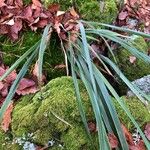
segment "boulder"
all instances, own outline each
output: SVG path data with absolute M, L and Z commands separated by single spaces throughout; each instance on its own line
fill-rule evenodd
M 51 143 L 50 149 L 56 150 L 62 147 L 65 149 L 90 149 L 90 143 L 86 134 L 80 115 L 77 104 L 75 95 L 73 82 L 71 77 L 63 77 L 51 80 L 41 91 L 34 95 L 29 95 L 22 98 L 17 102 L 13 111 L 12 116 L 11 131 L 5 134 L 2 132 L 0 132 L 0 145 L 6 145 L 2 150 L 7 150 L 8 145 L 10 150 L 14 147 L 19 146 L 14 150 L 19 150 L 20 147 L 32 146 L 33 148 L 33 143 L 43 146 Z M 150 121 L 150 116 L 147 109 L 145 107 L 137 98 L 133 97 L 129 99 L 123 97 L 122 99 L 129 108 L 132 114 L 141 127 L 146 123 Z M 78 79 L 80 89 L 80 93 L 83 101 L 84 110 L 88 121 L 95 121 L 89 98 L 85 89 L 81 81 Z M 131 131 L 134 127 L 130 120 L 117 102 L 114 98 L 112 98 L 118 113 L 120 119 Z M 95 145 L 97 148 L 97 133 L 92 133 Z M 7 143 L 4 139 L 10 137 Z
M 148 76 L 145 76 L 139 79 L 137 79 L 133 81 L 132 80 L 132 84 L 136 86 L 144 93 L 148 95 L 150 95 L 150 75 L 146 75 Z M 128 92 L 127 90 L 127 96 L 129 97 L 134 96 L 134 93 L 133 92 L 129 90 Z
M 135 57 L 127 50 L 122 47 L 121 47 L 118 49 L 114 50 L 114 53 L 117 61 L 117 65 L 119 68 L 130 81 L 133 81 L 142 77 L 150 74 L 150 71 L 149 64 L 145 62 L 145 61 Z M 134 35 L 134 36 L 131 37 L 131 41 L 133 45 L 134 46 L 141 52 L 147 54 L 148 54 L 148 46 L 145 41 L 143 37 Z M 119 83 L 119 87 L 120 95 L 125 95 L 127 90 L 127 86 L 119 79 L 120 85 Z M 136 59 L 132 62 L 131 58 Z M 111 58 L 113 62 L 113 59 L 110 55 L 110 60 Z

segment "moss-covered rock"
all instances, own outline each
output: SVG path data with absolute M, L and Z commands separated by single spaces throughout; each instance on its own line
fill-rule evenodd
M 65 133 L 66 134 L 70 134 L 71 130 L 75 129 L 76 128 L 76 124 L 79 124 L 79 128 L 81 125 L 80 133 L 72 132 L 75 134 L 71 136 L 78 137 L 78 134 L 81 134 L 81 138 L 83 135 L 84 139 L 84 140 L 80 139 L 81 142 L 78 143 L 79 147 L 80 146 L 87 144 L 85 133 L 80 116 L 77 105 L 74 91 L 72 79 L 71 78 L 61 77 L 63 78 L 58 78 L 49 82 L 42 90 L 42 101 L 41 98 L 41 93 L 37 93 L 35 96 L 25 97 L 17 104 L 13 112 L 12 119 L 12 132 L 15 138 L 16 137 L 21 137 L 24 135 L 28 135 L 26 134 L 31 133 L 33 134 L 32 139 L 32 141 L 41 145 L 44 145 L 48 143 L 48 141 L 53 139 L 57 141 L 58 137 L 60 139 L 60 143 L 63 143 L 67 148 L 69 146 L 67 142 L 65 145 L 65 142 L 61 136 Z M 88 118 L 91 120 L 93 119 L 93 116 L 88 97 L 84 88 L 80 81 L 79 83 L 80 85 L 81 94 L 84 104 L 84 108 Z M 74 141 L 73 139 L 72 142 Z
M 129 109 L 134 118 L 137 122 L 141 128 L 144 127 L 145 124 L 149 122 L 150 122 L 150 114 L 148 110 L 148 108 L 146 108 L 142 102 L 136 97 L 132 97 L 128 98 L 124 96 L 120 98 L 122 99 L 122 100 L 126 105 Z M 122 123 L 126 125 L 126 126 L 130 131 L 135 128 L 134 127 L 133 123 L 131 122 L 129 118 L 125 113 L 121 107 L 117 102 L 114 98 L 114 100 L 115 106 L 120 119 Z
M 150 71 L 149 64 L 140 59 L 136 58 L 135 62 L 133 63 L 130 62 L 130 56 L 133 56 L 129 51 L 121 47 L 115 51 L 115 55 L 117 62 L 118 67 L 119 67 L 126 77 L 131 81 L 138 79 L 146 75 L 150 74 Z M 148 52 L 148 47 L 143 37 L 137 36 L 135 35 L 131 37 L 131 39 L 133 44 L 137 49 L 138 50 L 143 53 L 147 54 Z M 124 83 L 120 82 L 120 90 L 121 94 L 126 94 L 127 90 L 127 88 Z
M 20 99 L 17 103 L 13 111 L 12 117 L 11 130 L 11 134 L 12 136 L 11 141 L 15 141 L 13 140 L 16 139 L 26 140 L 40 145 L 45 145 L 53 141 L 55 141 L 54 145 L 49 149 L 58 150 L 63 147 L 65 150 L 76 149 L 78 150 L 81 149 L 85 150 L 90 149 L 90 145 L 82 123 L 80 115 L 78 109 L 74 89 L 73 82 L 71 77 L 63 77 L 52 80 L 42 89 L 42 96 L 40 91 L 38 94 L 26 96 Z M 144 124 L 150 121 L 150 115 L 148 111 L 140 101 L 135 97 L 128 99 L 124 97 L 125 99 L 122 98 L 125 103 L 129 108 L 136 121 L 139 123 L 140 127 L 143 127 Z M 86 113 L 87 118 L 89 121 L 94 120 L 93 114 L 87 93 L 81 81 L 78 81 L 81 93 L 81 96 L 83 101 L 84 109 Z M 113 101 L 117 110 L 119 117 L 124 124 L 131 130 L 133 129 L 133 125 L 114 98 Z M 92 136 L 95 142 L 94 142 L 97 148 L 97 134 L 92 132 Z M 6 135 L 0 133 L 0 144 L 3 143 L 4 139 Z M 8 147 L 9 145 L 14 142 L 8 142 Z M 26 142 L 24 141 L 23 144 Z M 17 143 L 14 144 L 17 145 Z

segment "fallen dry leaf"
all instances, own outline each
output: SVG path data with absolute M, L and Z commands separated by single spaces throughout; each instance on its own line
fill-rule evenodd
M 136 144 L 129 145 L 129 150 L 146 150 L 146 148 L 144 142 L 141 140 Z
M 79 18 L 79 16 L 73 7 L 70 9 L 70 11 L 71 15 L 76 18 Z
M 120 13 L 119 14 L 118 18 L 121 20 L 123 20 L 127 18 L 128 14 L 128 12 L 127 11 L 123 11 Z
M 150 139 L 150 123 L 146 123 L 148 124 L 145 126 L 145 128 L 144 132 L 146 136 L 148 139 L 149 141 Z
M 95 122 L 91 121 L 88 122 L 88 127 L 90 132 L 96 132 L 97 131 L 96 124 Z
M 129 56 L 129 60 L 131 64 L 134 64 L 136 61 L 136 57 L 134 56 Z
M 125 136 L 128 143 L 128 144 L 133 145 L 134 144 L 133 140 L 132 135 L 126 127 L 122 124 L 121 123 L 121 127 Z
M 2 120 L 1 127 L 4 131 L 5 132 L 7 132 L 9 128 L 11 121 L 11 115 L 13 108 L 13 102 L 11 102 L 5 112 Z
M 117 148 L 119 143 L 117 138 L 113 133 L 109 133 L 108 136 L 109 142 L 112 149 Z

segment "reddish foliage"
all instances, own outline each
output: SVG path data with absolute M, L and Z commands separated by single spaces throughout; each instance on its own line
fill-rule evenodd
M 18 35 L 21 30 L 23 26 L 27 26 L 31 28 L 34 32 L 35 31 L 39 28 L 43 28 L 49 23 L 53 24 L 60 37 L 63 39 L 66 39 L 66 31 L 74 30 L 73 31 L 73 35 L 71 36 L 74 41 L 76 38 L 74 33 L 78 31 L 78 28 L 76 28 L 75 20 L 79 18 L 78 14 L 77 14 L 73 8 L 69 11 L 67 12 L 63 12 L 59 11 L 60 7 L 58 4 L 53 4 L 48 7 L 48 9 L 43 8 L 42 5 L 39 0 L 32 0 L 32 4 L 28 5 L 29 6 L 24 6 L 22 0 L 10 0 L 8 1 L 0 0 L 0 34 L 7 34 L 12 40 L 16 40 L 18 39 Z M 69 28 L 67 27 L 70 26 Z
M 16 92 L 19 95 L 24 95 L 37 92 L 38 90 L 38 88 L 36 82 L 30 79 L 23 78 L 20 82 Z M 13 71 L 2 81 L 0 81 L 0 95 L 1 97 L 0 102 L 0 106 L 1 106 L 7 95 L 9 91 L 10 86 L 11 86 L 15 79 L 16 79 L 17 75 L 16 71 L 15 70 Z M 1 66 L 0 67 L 0 76 L 2 76 L 8 69 L 8 67 L 6 67 L 3 65 Z
M 88 122 L 88 127 L 90 132 L 96 132 L 97 131 L 96 124 L 95 122 L 91 121 Z
M 108 136 L 109 142 L 112 149 L 117 148 L 119 143 L 117 138 L 113 133 L 109 133 Z
M 11 102 L 4 114 L 1 124 L 1 128 L 6 132 L 8 131 L 10 123 L 11 123 L 11 115 L 13 108 L 13 102 Z
M 144 143 L 141 139 L 137 144 L 133 144 L 129 145 L 129 150 L 146 150 L 146 148 Z
M 128 143 L 128 144 L 132 144 L 130 145 L 134 144 L 133 140 L 132 135 L 126 127 L 122 124 L 121 125 L 122 129 Z
M 148 139 L 149 141 L 150 139 L 150 123 L 148 123 L 145 127 L 145 131 L 144 132 L 146 136 Z
M 118 21 L 117 25 L 123 26 L 122 25 L 129 27 L 128 28 L 134 29 L 141 30 L 147 33 L 150 33 L 150 4 L 149 0 L 126 0 L 125 3 L 124 7 L 118 16 Z M 133 24 L 129 21 L 130 19 L 135 21 L 136 19 L 137 23 L 133 23 Z M 144 29 L 142 28 L 140 29 L 141 24 L 142 25 L 144 25 Z

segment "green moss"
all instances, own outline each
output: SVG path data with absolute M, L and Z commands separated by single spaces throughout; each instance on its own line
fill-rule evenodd
M 41 35 L 41 34 L 30 31 L 27 31 L 25 32 L 21 35 L 20 36 L 19 41 L 15 42 L 13 42 L 8 38 L 4 36 L 0 37 L 0 48 L 4 54 L 3 57 L 4 62 L 5 64 L 10 66 L 11 65 L 22 55 L 31 47 L 40 39 Z
M 22 150 L 21 147 L 22 146 L 20 146 L 12 141 L 12 140 L 9 134 L 8 133 L 4 133 L 1 129 L 0 131 L 0 150 Z
M 20 35 L 20 40 L 14 43 L 9 39 L 7 37 L 3 36 L 0 37 L 0 48 L 4 54 L 3 56 L 4 64 L 10 66 L 22 55 L 30 48 L 41 38 L 41 35 L 38 31 L 37 33 L 29 31 L 27 31 Z M 60 42 L 56 34 L 52 34 L 52 37 L 50 42 L 50 46 L 46 49 L 44 57 L 44 63 L 43 70 L 44 74 L 46 74 L 48 80 L 64 75 L 65 75 L 66 70 L 64 69 L 55 69 L 55 66 L 60 64 L 64 64 L 64 56 L 59 44 Z M 23 65 L 25 61 L 20 64 L 19 69 Z M 31 63 L 34 65 L 35 62 Z
M 116 57 L 119 64 L 120 69 L 121 69 L 128 79 L 132 81 L 139 78 L 144 76 L 150 74 L 149 64 L 146 64 L 143 60 L 136 58 L 136 60 L 134 64 L 133 64 L 129 61 L 129 57 L 133 55 L 125 49 L 122 48 L 118 50 L 117 53 Z M 140 51 L 146 54 L 147 54 L 148 50 L 148 47 L 144 39 L 145 38 L 134 36 L 133 37 L 133 45 Z
M 62 1 L 60 0 L 49 0 L 42 2 L 45 3 L 46 6 L 53 3 L 59 3 L 61 7 L 61 9 L 66 10 L 70 7 L 75 6 L 78 11 L 83 19 L 89 20 L 92 21 L 97 21 L 105 23 L 111 23 L 116 19 L 118 10 L 117 11 L 117 6 L 115 0 L 106 0 L 104 3 L 104 7 L 101 13 L 100 10 L 100 6 L 101 8 L 99 1 L 95 0 L 75 0 L 77 1 L 67 0 Z
M 60 140 L 61 138 L 61 134 L 65 132 L 70 129 L 70 125 L 74 125 L 75 122 L 80 123 L 81 123 L 81 120 L 76 101 L 73 84 L 72 79 L 73 78 L 67 77 L 63 77 L 50 81 L 42 90 L 42 95 L 43 99 L 41 101 L 41 97 L 40 93 L 35 94 L 34 98 L 27 96 L 25 96 L 16 106 L 13 112 L 12 119 L 12 132 L 15 138 L 16 137 L 21 137 L 25 134 L 26 135 L 29 133 L 33 133 L 33 138 L 32 140 L 36 143 L 43 145 L 44 145 L 51 139 L 56 139 L 55 134 L 60 134 Z M 83 98 L 84 104 L 84 110 L 86 111 L 87 117 L 91 120 L 93 117 L 92 111 L 90 105 L 90 104 L 86 91 L 80 81 L 79 83 L 81 91 L 81 97 Z
M 129 51 L 121 47 L 115 51 L 115 56 L 118 63 L 117 64 L 118 66 L 127 78 L 131 81 L 135 80 L 136 79 L 140 78 L 146 75 L 150 74 L 149 64 L 140 59 L 136 58 L 136 61 L 132 64 L 129 59 L 130 59 L 130 56 L 133 56 Z M 148 47 L 143 37 L 136 36 L 132 36 L 133 45 L 137 48 L 137 50 L 141 51 L 143 53 L 147 54 L 148 52 Z M 120 83 L 120 92 L 122 95 L 126 94 L 127 88 L 123 82 L 121 80 Z
M 100 10 L 100 6 L 99 2 L 95 0 L 96 1 L 86 2 L 83 4 L 82 4 L 81 8 L 79 8 L 80 13 L 83 19 L 89 20 L 92 21 L 96 21 L 106 23 L 111 23 L 116 19 L 117 15 L 117 10 L 118 12 L 116 4 L 114 0 L 106 0 L 104 3 L 104 7 L 101 13 Z
M 126 105 L 129 109 L 131 113 L 141 128 L 142 127 L 147 123 L 150 122 L 150 114 L 148 110 L 140 100 L 136 97 L 126 98 L 125 96 L 121 98 L 122 100 Z M 116 100 L 114 100 L 114 101 L 119 117 L 123 124 L 125 124 L 128 129 L 131 130 L 135 127 L 134 126 L 133 124 L 126 114 L 122 109 L 120 105 L 118 104 Z
M 72 78 L 70 77 L 62 77 L 50 81 L 42 90 L 42 98 L 40 92 L 34 95 L 28 96 L 23 97 L 16 105 L 13 111 L 12 118 L 12 122 L 11 126 L 13 137 L 23 137 L 24 135 L 28 135 L 28 133 L 34 134 L 30 140 L 35 143 L 42 145 L 46 145 L 50 140 L 54 140 L 56 143 L 52 149 L 56 150 L 60 148 L 59 144 L 63 145 L 68 150 L 71 148 L 78 149 L 89 149 L 89 142 L 86 135 L 77 106 L 76 100 Z M 150 115 L 147 110 L 142 103 L 135 98 L 131 98 L 129 99 L 125 99 L 124 103 L 125 102 L 129 108 L 136 121 L 139 123 L 140 127 L 143 127 L 144 124 L 150 121 Z M 84 108 L 88 120 L 94 120 L 93 114 L 89 99 L 86 91 L 81 81 L 78 80 L 81 93 L 81 96 L 83 100 Z M 131 130 L 133 129 L 133 125 L 118 103 L 113 99 L 115 105 L 120 118 L 123 123 Z M 93 136 L 94 141 L 97 141 L 95 133 Z
M 77 149 L 75 150 L 81 150 L 79 149 L 85 150 L 89 149 L 90 146 L 88 141 L 89 139 L 87 137 L 85 130 L 81 125 L 75 124 L 74 127 L 73 127 L 69 130 L 63 133 L 62 137 L 62 141 L 64 141 L 65 145 L 64 143 L 64 147 L 66 150 L 70 150 L 71 147 L 73 150 Z M 94 139 L 94 144 L 97 148 L 98 146 L 98 142 L 94 137 L 93 141 Z M 95 135 L 97 135 L 96 133 Z M 73 139 L 75 140 L 72 140 Z

